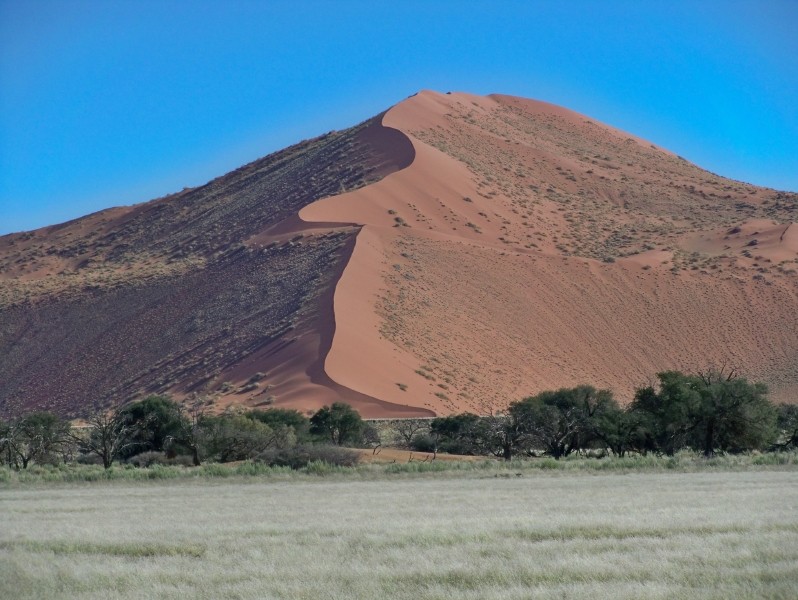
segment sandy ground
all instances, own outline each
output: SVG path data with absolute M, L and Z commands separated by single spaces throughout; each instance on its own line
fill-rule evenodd
M 428 462 L 433 460 L 447 462 L 468 462 L 485 460 L 485 457 L 448 454 L 439 452 L 436 456 L 431 453 L 381 447 L 376 449 L 355 449 L 360 455 L 360 463 L 380 463 L 384 464 L 395 463 Z

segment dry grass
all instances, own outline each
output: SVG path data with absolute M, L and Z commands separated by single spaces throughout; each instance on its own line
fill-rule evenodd
M 245 483 L 184 481 L 22 487 L 0 490 L 0 598 L 75 598 L 476 598 L 795 598 L 798 588 L 798 471 L 600 474 L 527 472 L 507 478 L 475 470 L 443 477 L 364 480 L 327 479 Z
M 477 456 L 453 455 L 443 453 L 435 455 L 431 454 L 433 453 L 384 447 L 386 448 L 379 448 L 375 451 L 368 449 L 358 449 L 357 451 L 360 455 L 360 463 L 365 464 L 404 464 L 416 462 L 427 463 L 431 462 L 432 460 L 446 462 L 475 462 L 484 461 L 485 457 Z

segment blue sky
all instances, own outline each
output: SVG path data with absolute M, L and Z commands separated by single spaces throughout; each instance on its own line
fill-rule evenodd
M 42 227 L 111 206 L 136 203 L 198 184 L 299 140 L 358 123 L 421 89 L 513 94 L 557 103 L 655 142 L 718 174 L 759 184 L 798 192 L 798 1 L 643 1 L 639 0 L 555 1 L 303 1 L 180 0 L 94 1 L 0 0 L 0 233 Z

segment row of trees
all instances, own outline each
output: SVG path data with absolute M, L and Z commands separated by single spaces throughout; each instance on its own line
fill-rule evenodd
M 766 386 L 738 377 L 733 371 L 711 370 L 693 376 L 674 371 L 659 373 L 657 385 L 638 388 L 632 403 L 624 408 L 619 406 L 609 391 L 586 386 L 549 391 L 512 403 L 504 413 L 483 418 L 469 413 L 433 419 L 426 428 L 421 423 L 400 425 L 399 433 L 410 447 L 424 451 L 466 454 L 491 454 L 509 459 L 516 455 L 543 452 L 558 459 L 576 452 L 589 450 L 610 451 L 620 457 L 630 452 L 672 455 L 677 451 L 688 448 L 710 456 L 717 452 L 735 452 L 798 447 L 798 407 L 790 405 L 775 406 L 768 400 Z
M 737 377 L 734 373 L 714 370 L 692 375 L 671 371 L 658 374 L 658 384 L 637 389 L 632 404 L 621 408 L 609 391 L 586 386 L 548 391 L 514 402 L 501 414 L 483 416 L 467 413 L 424 421 L 401 421 L 395 428 L 402 444 L 421 451 L 500 456 L 508 460 L 518 455 L 544 453 L 558 459 L 578 451 L 594 450 L 623 456 L 630 452 L 671 455 L 686 447 L 706 454 L 797 447 L 798 443 L 798 406 L 775 406 L 768 401 L 765 386 Z M 22 470 L 31 464 L 93 459 L 108 468 L 117 460 L 130 460 L 136 457 L 180 457 L 197 466 L 204 461 L 225 462 L 256 458 L 274 464 L 297 466 L 314 459 L 342 462 L 347 458 L 340 452 L 331 452 L 330 446 L 373 447 L 380 445 L 379 434 L 348 405 L 339 403 L 321 408 L 309 419 L 295 410 L 275 409 L 209 414 L 198 405 L 184 406 L 164 396 L 152 396 L 113 411 L 95 413 L 77 427 L 49 412 L 36 412 L 0 424 L 0 458 L 6 464 Z
M 186 407 L 164 396 L 152 396 L 113 411 L 95 413 L 86 420 L 85 425 L 75 426 L 50 412 L 35 412 L 14 420 L 0 422 L 0 454 L 4 463 L 14 468 L 25 469 L 32 463 L 53 463 L 77 460 L 95 460 L 108 469 L 115 461 L 156 453 L 172 459 L 179 456 L 187 456 L 195 466 L 206 460 L 224 462 L 256 458 L 295 466 L 299 456 L 311 461 L 317 457 L 341 457 L 340 453 L 319 450 L 326 445 L 362 446 L 375 441 L 376 434 L 349 405 L 339 403 L 323 407 L 309 419 L 297 411 L 284 409 L 256 410 L 241 412 L 230 411 L 217 415 L 209 414 L 198 405 Z

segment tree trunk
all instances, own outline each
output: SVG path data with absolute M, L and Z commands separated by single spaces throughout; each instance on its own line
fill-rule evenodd
M 512 445 L 508 443 L 507 443 L 503 445 L 503 457 L 505 461 L 510 461 L 512 458 Z
M 704 450 L 704 456 L 708 458 L 714 456 L 714 443 L 715 427 L 714 420 L 710 420 L 707 425 L 705 441 Z
M 672 457 L 675 455 L 675 445 L 672 439 L 667 441 L 667 444 L 665 449 L 665 453 L 667 456 Z
M 201 465 L 201 461 L 199 455 L 198 449 L 195 445 L 192 448 L 192 457 L 193 465 L 195 466 L 199 466 Z

